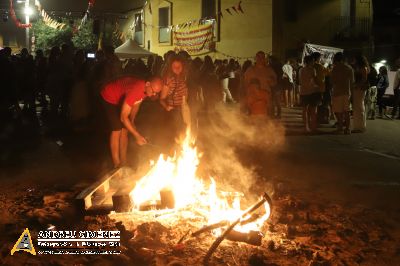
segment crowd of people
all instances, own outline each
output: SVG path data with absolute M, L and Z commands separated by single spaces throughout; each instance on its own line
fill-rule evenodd
M 147 144 L 147 140 L 137 131 L 133 121 L 143 99 L 148 98 L 157 99 L 166 114 L 165 120 L 171 121 L 171 137 L 176 137 L 186 128 L 197 124 L 197 116 L 199 112 L 212 113 L 217 103 L 238 104 L 242 112 L 256 119 L 281 119 L 282 105 L 288 107 L 303 106 L 303 120 L 306 132 L 316 132 L 319 124 L 336 119 L 337 133 L 366 132 L 366 118 L 374 119 L 376 106 L 378 106 L 378 117 L 382 117 L 386 108 L 385 92 L 389 85 L 386 67 L 381 67 L 378 74 L 364 56 L 358 56 L 348 61 L 341 52 L 336 54 L 331 65 L 326 67 L 321 64 L 321 54 L 314 53 L 305 57 L 302 64 L 294 59 L 289 59 L 283 64 L 275 57 L 260 51 L 255 55 L 255 62 L 248 60 L 241 64 L 234 59 L 214 60 L 209 56 L 192 58 L 186 51 L 175 52 L 170 50 L 163 56 L 151 56 L 145 59 L 130 59 L 122 61 L 115 55 L 112 46 L 96 52 L 94 58 L 89 58 L 83 50 L 75 50 L 66 44 L 46 51 L 38 50 L 33 57 L 25 48 L 17 55 L 12 55 L 11 49 L 7 47 L 0 51 L 0 82 L 4 88 L 1 103 L 2 114 L 9 112 L 19 113 L 23 111 L 36 113 L 39 105 L 42 114 L 51 122 L 60 120 L 67 121 L 74 126 L 86 125 L 102 109 L 109 122 L 111 131 L 110 144 L 115 166 L 122 165 L 125 159 L 127 136 L 131 132 L 139 145 Z M 400 90 L 399 85 L 400 75 L 398 70 L 395 81 L 392 113 L 390 117 L 395 118 L 400 104 Z
M 367 127 L 366 119 L 375 119 L 377 105 L 379 111 L 378 118 L 383 118 L 383 115 L 391 119 L 400 119 L 400 113 L 396 116 L 399 104 L 400 78 L 400 71 L 396 72 L 393 87 L 394 95 L 386 98 L 385 93 L 389 86 L 388 70 L 385 66 L 381 66 L 378 73 L 374 67 L 368 63 L 366 57 L 360 55 L 351 58 L 347 60 L 344 55 L 340 52 L 334 55 L 332 64 L 326 68 L 321 63 L 321 54 L 317 52 L 304 57 L 304 66 L 300 68 L 299 73 L 300 96 L 303 107 L 303 112 L 305 127 L 307 131 L 316 131 L 319 123 L 329 122 L 330 118 L 336 118 L 337 133 L 341 134 L 362 133 L 366 131 Z M 393 107 L 390 116 L 384 112 L 389 105 Z M 354 119 L 351 127 L 351 117 Z

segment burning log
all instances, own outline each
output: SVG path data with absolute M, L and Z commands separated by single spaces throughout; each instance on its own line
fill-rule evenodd
M 260 217 L 260 215 L 256 214 L 252 214 L 249 218 L 240 222 L 240 225 L 244 225 L 249 224 L 259 219 Z
M 220 222 L 212 224 L 205 226 L 200 229 L 196 231 L 191 234 L 192 237 L 197 237 L 202 234 L 222 227 L 228 226 L 231 223 L 228 221 L 220 221 Z M 240 225 L 245 225 L 253 222 L 260 218 L 260 216 L 256 214 L 252 214 L 249 218 L 240 222 Z M 245 242 L 243 241 L 238 241 L 241 242 Z
M 217 223 L 209 225 L 203 227 L 197 231 L 192 233 L 191 237 L 196 237 L 202 234 L 203 233 L 211 231 L 225 226 L 229 225 L 229 221 L 222 221 Z
M 160 191 L 161 205 L 161 209 L 173 209 L 175 206 L 175 200 L 173 192 L 170 190 L 162 190 Z
M 133 206 L 133 203 L 129 194 L 129 193 L 132 188 L 130 187 L 126 187 L 117 191 L 112 197 L 113 207 L 116 212 L 127 212 L 131 210 Z
M 266 193 L 265 192 L 261 200 L 251 207 L 246 211 L 236 220 L 228 227 L 222 235 L 217 238 L 208 251 L 203 261 L 203 265 L 208 265 L 208 262 L 210 258 L 215 251 L 221 243 L 228 235 L 233 230 L 235 226 L 239 224 L 244 217 L 253 212 L 263 205 L 266 202 L 268 202 L 270 207 L 272 207 L 272 201 L 268 194 Z
M 244 233 L 232 230 L 228 235 L 227 233 L 226 239 L 232 241 L 241 242 L 256 246 L 261 246 L 262 242 L 263 235 L 261 232 L 257 231 L 251 231 L 247 233 Z

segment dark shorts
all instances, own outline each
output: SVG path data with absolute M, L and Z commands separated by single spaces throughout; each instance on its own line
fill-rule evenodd
M 294 90 L 294 87 L 293 82 L 292 84 L 288 78 L 283 78 L 282 81 L 282 86 L 283 90 L 286 90 L 290 91 Z
M 107 102 L 103 100 L 103 104 L 107 118 L 111 131 L 119 131 L 124 127 L 120 119 L 120 117 L 121 107 L 118 105 L 114 105 Z
M 304 95 L 300 95 L 300 98 L 302 106 L 311 106 L 315 107 L 320 105 L 322 100 L 322 97 L 321 93 L 311 93 L 313 94 Z

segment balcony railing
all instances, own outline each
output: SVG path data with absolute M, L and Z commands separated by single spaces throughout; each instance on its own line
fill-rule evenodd
M 337 40 L 369 40 L 371 33 L 372 23 L 372 19 L 368 18 L 369 17 L 363 18 L 354 18 L 347 16 L 339 16 L 341 17 L 336 17 L 332 20 L 331 25 L 331 30 L 333 34 Z

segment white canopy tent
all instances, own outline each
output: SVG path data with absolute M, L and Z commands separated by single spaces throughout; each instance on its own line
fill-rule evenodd
M 304 46 L 302 61 L 303 62 L 305 56 L 310 55 L 314 52 L 318 52 L 321 53 L 321 63 L 326 67 L 330 64 L 332 64 L 334 55 L 338 52 L 343 52 L 343 49 L 334 47 L 331 47 L 313 44 L 307 43 Z
M 139 58 L 146 57 L 151 55 L 155 55 L 153 53 L 141 47 L 133 40 L 132 39 L 128 39 L 124 44 L 115 49 L 115 53 L 120 59 Z

